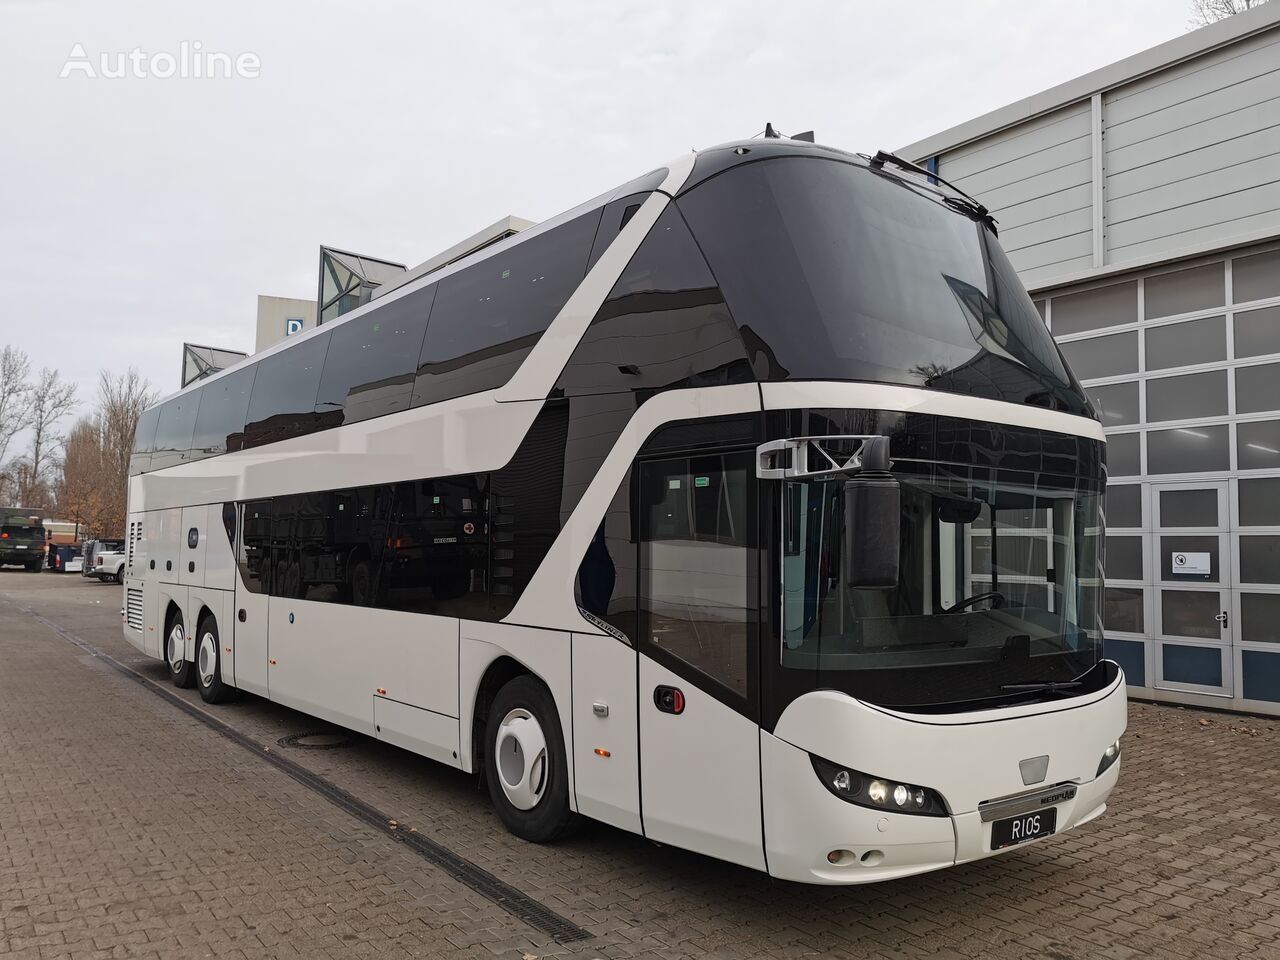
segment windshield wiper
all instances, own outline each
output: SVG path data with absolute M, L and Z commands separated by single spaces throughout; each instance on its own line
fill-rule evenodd
M 881 170 L 887 164 L 891 164 L 899 168 L 928 178 L 930 187 L 935 182 L 946 186 L 959 196 L 949 196 L 937 191 L 946 205 L 985 224 L 998 237 L 997 222 L 986 207 L 969 194 L 944 179 L 936 173 L 888 152 L 881 150 L 869 162 L 873 169 Z
M 1044 681 L 1002 685 L 1001 690 L 1012 692 L 1047 692 L 1051 693 L 1079 688 L 1083 684 L 1078 679 L 1069 681 Z

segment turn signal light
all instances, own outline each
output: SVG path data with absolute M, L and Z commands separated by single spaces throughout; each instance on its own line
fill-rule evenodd
M 601 748 L 595 748 L 594 751 L 595 754 L 603 758 L 607 758 L 611 757 L 611 753 L 609 750 Z
M 378 687 L 380 688 L 376 688 L 376 693 L 381 696 L 385 696 L 387 692 L 385 688 Z

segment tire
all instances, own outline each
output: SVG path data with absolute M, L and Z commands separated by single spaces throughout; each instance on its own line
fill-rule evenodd
M 558 712 L 551 694 L 541 682 L 532 676 L 524 675 L 513 679 L 500 689 L 490 709 L 486 726 L 487 755 L 485 774 L 490 795 L 500 818 L 511 833 L 530 842 L 541 843 L 551 841 L 567 832 L 575 818 L 568 804 L 568 777 L 563 738 Z
M 167 624 L 165 638 L 165 658 L 171 680 L 178 688 L 190 688 L 195 682 L 195 665 L 185 659 L 185 630 L 180 616 L 174 615 Z
M 202 620 L 197 632 L 195 670 L 196 684 L 203 701 L 213 704 L 228 702 L 234 696 L 234 689 L 222 681 L 221 670 L 221 648 L 216 621 L 210 616 Z
M 113 576 L 113 582 L 117 584 L 123 584 L 123 567 L 119 568 Z

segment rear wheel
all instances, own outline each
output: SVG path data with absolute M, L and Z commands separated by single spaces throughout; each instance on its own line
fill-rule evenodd
M 178 688 L 190 688 L 195 681 L 194 665 L 185 659 L 185 632 L 180 615 L 175 614 L 171 620 L 166 634 L 165 649 L 165 657 L 171 680 Z
M 487 760 L 486 778 L 490 794 L 500 818 L 511 833 L 532 842 L 546 842 L 564 834 L 575 818 L 568 805 L 568 774 L 560 722 L 553 698 L 545 686 L 535 678 L 527 675 L 513 678 L 498 692 L 490 710 L 486 727 Z
M 223 682 L 221 674 L 221 649 L 216 621 L 211 617 L 207 617 L 201 622 L 197 635 L 195 670 L 197 679 L 197 685 L 202 698 L 209 703 L 222 703 L 231 699 L 234 692 L 233 688 Z

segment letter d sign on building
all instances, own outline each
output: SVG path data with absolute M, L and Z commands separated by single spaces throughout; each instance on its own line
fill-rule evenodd
M 302 332 L 304 325 L 304 320 L 301 318 L 288 318 L 285 322 L 285 336 L 287 337 Z

